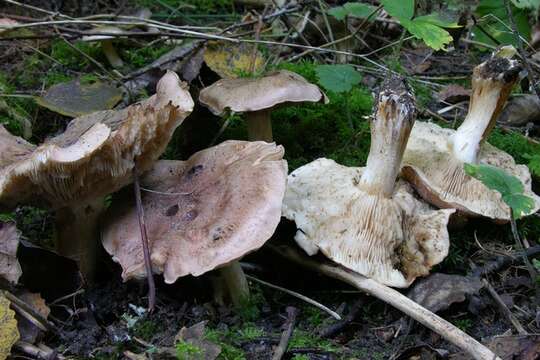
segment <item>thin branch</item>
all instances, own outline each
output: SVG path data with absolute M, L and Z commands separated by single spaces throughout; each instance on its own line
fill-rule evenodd
M 505 304 L 504 302 L 489 282 L 484 278 L 482 281 L 485 287 L 493 298 L 498 307 L 502 314 L 514 327 L 520 335 L 527 335 L 528 333 L 517 319 L 511 312 Z
M 142 204 L 139 180 L 139 176 L 135 167 L 133 174 L 134 180 L 134 188 L 136 203 L 137 212 L 141 236 L 144 260 L 145 265 L 148 284 L 148 311 L 151 312 L 153 311 L 155 304 L 156 292 L 150 256 L 147 233 L 144 215 L 144 209 Z
M 297 316 L 299 311 L 295 307 L 289 306 L 286 309 L 287 315 L 287 319 L 284 325 L 284 330 L 281 336 L 280 341 L 273 355 L 272 360 L 281 360 L 283 356 L 286 352 L 289 342 L 293 332 L 296 321 Z
M 294 291 L 272 284 L 254 277 L 246 274 L 245 276 L 249 279 L 256 282 L 266 286 L 286 293 L 308 303 L 327 313 L 337 320 L 342 320 L 341 316 L 332 310 L 316 301 L 306 296 Z

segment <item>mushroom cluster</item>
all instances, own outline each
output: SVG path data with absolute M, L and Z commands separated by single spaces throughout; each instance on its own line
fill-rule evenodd
M 1 145 L 0 166 L 0 207 L 11 208 L 17 205 L 27 203 L 47 204 L 57 211 L 57 248 L 60 253 L 75 259 L 79 262 L 82 273 L 91 277 L 94 269 L 98 235 L 97 219 L 104 205 L 104 197 L 132 182 L 134 171 L 143 172 L 149 170 L 164 150 L 174 131 L 192 110 L 194 105 L 192 98 L 175 73 L 168 71 L 158 83 L 156 95 L 119 111 L 101 111 L 72 120 L 63 134 L 55 137 L 36 147 L 0 128 Z
M 366 168 L 345 167 L 323 157 L 293 171 L 288 178 L 288 186 L 283 205 L 283 216 L 295 221 L 298 231 L 295 237 L 296 241 L 310 256 L 320 251 L 339 264 L 387 285 L 406 288 L 416 277 L 428 274 L 430 268 L 443 260 L 448 253 L 449 237 L 446 226 L 453 209 L 434 210 L 415 198 L 410 187 L 402 181 L 396 182 L 407 141 L 416 116 L 416 111 L 413 96 L 403 80 L 398 78 L 390 78 L 384 84 L 379 94 L 371 127 L 371 146 Z
M 491 190 L 480 181 L 466 174 L 463 164 L 470 163 L 480 163 L 498 167 L 515 176 L 523 183 L 526 195 L 532 198 L 535 204 L 529 214 L 535 213 L 540 207 L 540 199 L 531 189 L 531 176 L 527 166 L 516 164 L 513 158 L 506 153 L 485 142 L 498 117 L 501 112 L 521 69 L 517 61 L 495 55 L 475 68 L 472 77 L 472 93 L 467 116 L 457 130 L 443 128 L 434 123 L 418 122 L 414 125 L 403 159 L 402 177 L 413 185 L 418 192 L 426 201 L 440 208 L 455 208 L 461 214 L 467 216 L 481 216 L 500 222 L 510 221 L 510 210 L 497 191 Z

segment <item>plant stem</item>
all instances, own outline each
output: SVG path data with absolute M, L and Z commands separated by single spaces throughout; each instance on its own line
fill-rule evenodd
M 146 225 L 144 215 L 144 209 L 142 205 L 139 177 L 135 168 L 133 173 L 134 179 L 134 190 L 136 202 L 136 206 L 141 237 L 146 274 L 148 285 L 148 310 L 150 313 L 154 310 L 156 294 L 155 284 L 154 280 L 149 249 Z
M 221 269 L 221 274 L 225 283 L 231 301 L 235 307 L 241 306 L 245 300 L 249 298 L 250 293 L 248 283 L 245 275 L 238 261 L 234 261 L 234 262 L 222 268 Z
M 260 141 L 273 142 L 272 130 L 271 121 L 270 110 L 261 110 L 247 113 L 246 117 L 248 133 L 248 140 L 253 141 Z

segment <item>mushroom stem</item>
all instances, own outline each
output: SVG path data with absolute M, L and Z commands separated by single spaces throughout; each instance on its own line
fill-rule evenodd
M 247 113 L 246 115 L 248 134 L 248 139 L 251 141 L 256 141 L 260 140 L 268 142 L 273 142 L 272 128 L 271 121 L 271 110 L 260 110 Z
M 371 144 L 366 166 L 360 180 L 360 185 L 367 193 L 378 194 L 387 198 L 391 197 L 394 190 L 396 178 L 399 172 L 402 158 L 407 144 L 408 138 L 416 117 L 414 101 L 412 94 L 401 79 L 397 78 L 388 82 L 385 89 L 379 95 L 376 111 L 371 123 Z
M 56 212 L 56 248 L 58 253 L 63 256 L 73 259 L 78 263 L 80 271 L 87 282 L 93 282 L 94 280 L 97 262 L 99 232 L 98 221 L 100 215 L 104 207 L 104 199 L 100 198 L 89 203 L 76 206 L 65 207 L 60 209 Z
M 495 57 L 477 66 L 474 70 L 472 80 L 472 92 L 470 101 L 468 114 L 462 124 L 456 131 L 452 139 L 452 150 L 455 157 L 462 162 L 467 163 L 476 163 L 478 154 L 481 146 L 483 142 L 487 137 L 494 126 L 498 117 L 504 106 L 513 86 L 518 79 L 518 75 L 521 68 L 518 66 L 516 61 L 503 58 Z
M 238 261 L 234 261 L 234 262 L 222 268 L 221 269 L 221 274 L 225 283 L 230 299 L 233 305 L 237 307 L 241 306 L 245 300 L 249 298 L 249 288 L 247 280 L 245 275 Z
M 112 40 L 103 40 L 102 43 L 102 48 L 105 55 L 110 64 L 115 68 L 120 68 L 124 65 L 122 60 L 113 45 Z

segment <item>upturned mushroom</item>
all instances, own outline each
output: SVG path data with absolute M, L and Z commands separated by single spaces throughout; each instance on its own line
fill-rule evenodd
M 459 214 L 466 216 L 481 216 L 500 222 L 510 221 L 510 209 L 503 201 L 499 193 L 486 187 L 482 182 L 466 174 L 464 168 L 465 163 L 480 163 L 498 167 L 520 179 L 524 185 L 526 195 L 534 199 L 535 205 L 531 212 L 536 212 L 540 207 L 540 198 L 531 191 L 531 175 L 526 165 L 517 165 L 511 156 L 489 144 L 485 141 L 495 124 L 521 69 L 517 61 L 495 55 L 475 68 L 472 77 L 472 93 L 467 116 L 457 130 L 442 128 L 434 123 L 418 122 L 414 125 L 403 159 L 402 176 L 409 181 L 426 201 L 440 208 L 456 208 Z
M 57 251 L 78 261 L 83 274 L 91 277 L 93 273 L 98 240 L 97 218 L 104 204 L 104 197 L 132 182 L 134 171 L 141 173 L 151 168 L 164 150 L 174 131 L 192 110 L 194 103 L 188 91 L 173 72 L 167 72 L 158 83 L 156 94 L 141 102 L 118 111 L 107 110 L 80 117 L 71 121 L 64 133 L 47 141 L 36 147 L 0 129 L 1 144 L 0 149 L 8 149 L 0 155 L 0 207 L 12 208 L 21 203 L 44 204 L 56 209 L 57 235 Z
M 245 113 L 248 131 L 248 139 L 252 141 L 260 140 L 268 142 L 273 142 L 271 119 L 271 112 L 276 106 L 302 102 L 328 102 L 326 95 L 315 85 L 308 82 L 301 76 L 291 71 L 281 70 L 274 73 L 258 78 L 221 79 L 210 86 L 205 88 L 200 92 L 199 101 L 209 109 L 213 114 L 221 116 L 228 110 L 237 113 Z
M 198 276 L 218 267 L 226 269 L 223 273 L 233 303 L 237 305 L 246 293 L 247 283 L 236 261 L 244 255 L 261 247 L 273 234 L 280 220 L 282 202 L 286 186 L 287 164 L 283 157 L 284 147 L 263 142 L 227 141 L 218 145 L 198 152 L 185 161 L 159 161 L 140 181 L 145 190 L 141 203 L 144 209 L 153 273 L 162 273 L 166 283 L 174 283 L 179 277 L 190 275 Z M 137 226 L 137 213 L 131 201 L 114 202 L 107 214 L 102 239 L 104 247 L 123 268 L 122 276 L 125 281 L 132 278 L 141 278 L 146 276 L 143 253 Z
M 450 215 L 454 210 L 434 210 L 424 203 L 416 199 L 408 185 L 401 181 L 396 184 L 402 157 L 416 114 L 413 96 L 403 80 L 391 77 L 383 85 L 379 94 L 371 126 L 371 145 L 366 168 L 341 166 L 330 159 L 321 158 L 297 169 L 289 175 L 287 189 L 283 205 L 283 216 L 295 221 L 298 229 L 295 240 L 310 256 L 320 251 L 334 261 L 352 270 L 389 286 L 406 287 L 418 276 L 427 275 L 431 267 L 440 262 L 446 257 L 449 246 L 449 235 L 446 227 Z

